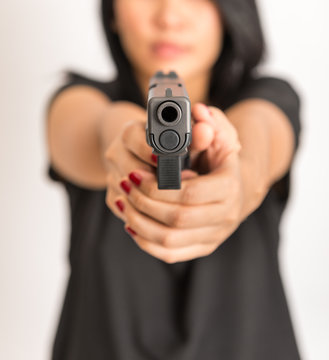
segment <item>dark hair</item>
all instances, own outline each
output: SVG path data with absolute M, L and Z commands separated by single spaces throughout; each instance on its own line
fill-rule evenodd
M 252 75 L 252 71 L 257 71 L 256 67 L 263 59 L 265 51 L 264 39 L 255 0 L 215 0 L 220 9 L 224 24 L 224 39 L 222 51 L 212 70 L 211 84 L 210 84 L 208 96 L 210 103 L 219 105 L 224 108 L 231 102 L 232 96 L 239 87 Z M 117 76 L 118 82 L 122 88 L 127 99 L 133 100 L 143 106 L 143 97 L 135 78 L 132 69 L 131 64 L 122 48 L 118 34 L 113 30 L 114 16 L 113 4 L 115 0 L 102 0 L 101 5 L 101 13 L 102 21 L 109 49 L 118 72 Z

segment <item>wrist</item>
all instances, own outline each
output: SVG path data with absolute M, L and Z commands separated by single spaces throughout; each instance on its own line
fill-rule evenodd
M 103 112 L 99 117 L 96 125 L 96 129 L 100 153 L 102 159 L 105 163 L 105 153 L 108 148 L 120 134 L 124 128 L 127 123 L 133 121 L 146 121 L 146 110 L 139 106 L 133 103 L 125 101 L 118 101 L 114 102 L 110 102 Z
M 239 155 L 240 162 L 240 173 L 242 185 L 243 199 L 241 214 L 241 219 L 242 221 L 247 217 L 260 206 L 266 195 L 269 189 L 267 175 L 266 166 L 260 162 L 255 159 L 251 159 L 247 157 L 243 153 Z

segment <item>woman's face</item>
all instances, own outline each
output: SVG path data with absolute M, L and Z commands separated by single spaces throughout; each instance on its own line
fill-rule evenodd
M 190 79 L 210 72 L 222 49 L 223 29 L 219 10 L 214 0 L 114 0 L 115 26 L 121 41 L 123 49 L 130 60 L 136 73 L 140 76 L 150 78 L 156 71 L 161 70 L 165 71 L 174 70 L 184 79 Z

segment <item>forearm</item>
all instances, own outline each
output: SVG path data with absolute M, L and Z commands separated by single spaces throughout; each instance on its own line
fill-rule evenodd
M 277 107 L 273 104 L 261 99 L 249 99 L 235 105 L 226 111 L 226 115 L 237 130 L 242 148 L 240 152 L 241 168 L 242 181 L 245 187 L 244 215 L 247 216 L 258 207 L 266 195 L 271 185 L 281 178 L 288 170 L 292 161 L 294 145 L 294 136 L 292 128 L 285 114 Z
M 104 114 L 99 120 L 97 124 L 97 132 L 100 146 L 99 149 L 99 155 L 104 165 L 104 169 L 106 170 L 105 153 L 110 145 L 120 133 L 124 128 L 126 124 L 132 121 L 139 121 L 146 122 L 147 113 L 145 109 L 133 103 L 125 101 L 119 101 L 115 102 L 113 101 Z
M 126 122 L 132 119 L 146 117 L 145 110 L 132 103 L 124 102 L 112 102 L 101 92 L 88 86 L 73 86 L 59 94 L 53 101 L 47 112 L 47 128 L 48 146 L 51 164 L 60 175 L 73 183 L 83 187 L 94 189 L 104 188 L 106 184 L 106 170 L 104 166 L 103 156 L 104 150 L 116 137 Z
M 120 133 L 128 122 L 136 120 L 137 121 L 146 121 L 146 110 L 139 106 L 133 103 L 126 101 L 119 101 L 110 103 L 108 107 L 96 125 L 100 146 L 100 154 L 102 158 L 105 151 L 108 147 L 113 141 Z

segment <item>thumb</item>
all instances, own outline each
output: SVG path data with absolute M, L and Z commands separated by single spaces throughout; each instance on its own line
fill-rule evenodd
M 198 122 L 193 126 L 192 131 L 192 139 L 190 151 L 200 152 L 205 150 L 209 147 L 212 142 L 214 138 L 214 131 L 212 127 L 208 124 L 203 122 Z
M 201 103 L 196 103 L 192 108 L 192 114 L 194 122 L 192 129 L 192 141 L 190 147 L 190 156 L 192 163 L 199 153 L 205 150 L 210 146 L 214 139 L 215 133 L 214 128 L 215 130 L 214 121 L 209 111 L 207 106 Z

